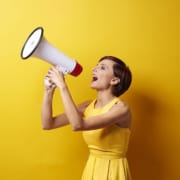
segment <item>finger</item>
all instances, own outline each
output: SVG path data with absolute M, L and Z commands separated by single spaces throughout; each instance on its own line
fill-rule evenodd
M 50 75 L 48 74 L 44 77 L 48 79 Z
M 56 86 L 53 82 L 52 87 L 53 88 L 57 87 Z
M 46 74 L 45 79 L 49 81 L 50 79 L 51 81 L 52 77 L 51 75 L 47 75 Z
M 59 70 L 58 66 L 52 66 L 52 70 L 57 73 L 60 73 Z
M 52 74 L 54 72 L 53 69 L 49 69 L 48 72 L 48 74 Z
M 45 79 L 44 82 L 45 86 L 49 87 L 53 84 L 48 80 L 50 79 Z

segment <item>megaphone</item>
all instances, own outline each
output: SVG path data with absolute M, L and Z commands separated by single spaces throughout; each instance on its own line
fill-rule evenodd
M 60 51 L 47 41 L 43 35 L 44 31 L 45 30 L 41 27 L 38 27 L 31 32 L 24 44 L 21 51 L 21 58 L 24 60 L 28 59 L 30 57 L 35 57 L 43 60 L 49 63 L 58 67 L 63 74 L 70 74 L 74 76 L 78 76 L 82 71 L 83 69 L 82 67 L 76 60 L 72 59 Z

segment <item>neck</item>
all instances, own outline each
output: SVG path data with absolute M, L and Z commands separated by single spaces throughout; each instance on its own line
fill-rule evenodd
M 103 107 L 104 106 L 113 99 L 116 97 L 110 93 L 106 91 L 99 91 L 97 95 L 97 98 L 96 105 L 94 106 L 99 107 Z

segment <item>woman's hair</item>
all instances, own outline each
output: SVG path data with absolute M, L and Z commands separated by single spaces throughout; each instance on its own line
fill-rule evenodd
M 130 86 L 132 79 L 132 75 L 130 70 L 128 66 L 126 66 L 126 64 L 120 59 L 116 57 L 112 56 L 106 56 L 102 57 L 99 61 L 100 62 L 106 59 L 106 60 L 110 60 L 116 63 L 113 66 L 113 68 L 114 76 L 120 79 L 120 82 L 112 87 L 112 94 L 117 97 L 118 97 L 124 93 L 126 91 L 127 91 Z

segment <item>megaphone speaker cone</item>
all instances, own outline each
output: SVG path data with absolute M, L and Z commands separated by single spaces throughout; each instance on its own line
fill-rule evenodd
M 30 34 L 25 42 L 21 51 L 21 58 L 25 60 L 26 59 L 28 58 L 35 52 L 39 45 L 43 37 L 43 31 L 44 31 L 42 27 L 37 27 L 39 28 L 34 29 L 31 34 Z

